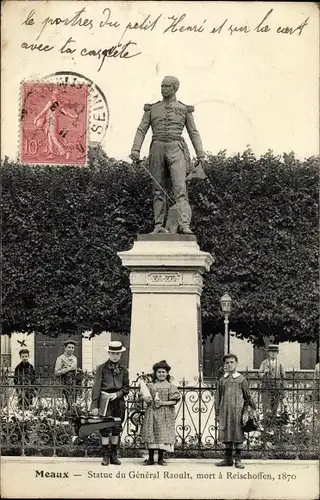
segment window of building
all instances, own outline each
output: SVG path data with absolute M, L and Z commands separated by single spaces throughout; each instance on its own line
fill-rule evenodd
M 308 344 L 306 343 L 301 343 L 300 346 L 300 369 L 312 370 L 314 369 L 317 362 L 317 349 L 318 347 L 316 342 Z
M 3 368 L 7 368 L 11 366 L 11 340 L 9 336 L 7 335 L 1 335 L 1 363 L 1 367 Z
M 220 377 L 222 372 L 222 359 L 224 352 L 224 335 L 218 334 L 211 338 L 207 337 L 203 345 L 203 354 L 202 358 L 203 362 L 203 374 L 205 378 L 213 378 Z
M 70 339 L 76 341 L 75 351 L 75 355 L 77 358 L 78 368 L 82 367 L 82 334 L 70 335 L 62 333 L 56 338 L 50 337 L 41 333 L 37 332 L 35 339 L 35 368 L 37 373 L 43 376 L 53 375 L 57 357 L 63 353 L 65 348 L 64 341 Z

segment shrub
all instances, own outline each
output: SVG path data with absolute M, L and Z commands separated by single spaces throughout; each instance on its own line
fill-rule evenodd
M 130 249 L 137 233 L 149 232 L 152 228 L 152 193 L 150 179 L 144 169 L 107 157 L 100 148 L 90 149 L 89 168 L 20 165 L 6 160 L 2 166 L 3 207 L 3 333 L 38 331 L 55 337 L 61 333 L 74 333 L 92 330 L 94 335 L 104 330 L 128 333 L 130 328 L 131 296 L 127 270 L 123 268 L 116 252 Z M 228 290 L 233 297 L 233 311 L 229 326 L 242 337 L 260 343 L 262 336 L 274 336 L 275 340 L 315 341 L 318 331 L 318 158 L 298 161 L 291 153 L 276 158 L 270 151 L 257 160 L 249 150 L 241 154 L 228 158 L 222 152 L 215 156 L 209 155 L 206 160 L 207 179 L 190 181 L 190 199 L 193 210 L 193 225 L 200 247 L 214 255 L 215 263 L 205 277 L 202 305 L 203 336 L 224 331 L 218 300 Z

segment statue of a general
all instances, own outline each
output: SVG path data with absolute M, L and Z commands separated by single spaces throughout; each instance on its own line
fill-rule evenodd
M 176 93 L 179 87 L 179 80 L 172 76 L 166 76 L 163 80 L 161 86 L 162 101 L 151 104 L 145 104 L 143 118 L 137 130 L 130 155 L 133 161 L 139 161 L 141 147 L 150 125 L 153 133 L 149 156 L 150 173 L 153 181 L 154 202 L 153 200 L 155 225 L 153 233 L 167 233 L 165 222 L 167 207 L 166 193 L 171 186 L 173 192 L 177 215 L 177 231 L 183 234 L 193 234 L 190 228 L 191 216 L 191 210 L 188 198 L 186 183 L 186 177 L 191 168 L 191 161 L 187 145 L 181 135 L 185 125 L 198 159 L 202 163 L 205 156 L 200 136 L 195 124 L 193 116 L 194 107 L 186 105 L 176 100 Z

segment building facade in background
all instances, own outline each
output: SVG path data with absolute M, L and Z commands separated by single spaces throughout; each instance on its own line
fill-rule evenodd
M 63 342 L 69 337 L 76 342 L 75 352 L 78 362 L 78 367 L 85 371 L 91 372 L 106 359 L 106 353 L 104 349 L 111 340 L 120 340 L 127 349 L 123 357 L 124 364 L 128 366 L 130 347 L 130 336 L 117 334 L 109 332 L 104 332 L 90 339 L 90 331 L 81 335 L 71 336 L 64 334 L 55 339 L 41 334 L 32 334 L 14 333 L 10 338 L 6 335 L 1 335 L 1 367 L 13 370 L 20 361 L 19 352 L 23 347 L 30 351 L 30 362 L 35 367 L 37 375 L 46 376 L 53 374 L 56 358 L 64 352 Z M 310 344 L 294 342 L 285 342 L 280 344 L 279 360 L 283 363 L 286 371 L 303 371 L 314 370 L 315 366 L 318 361 L 317 357 L 318 347 L 316 342 Z M 239 371 L 251 371 L 258 370 L 263 359 L 267 357 L 268 338 L 265 342 L 265 347 L 254 347 L 249 341 L 238 339 L 234 333 L 231 336 L 231 351 L 237 353 L 239 360 Z M 218 334 L 211 339 L 207 339 L 202 347 L 202 371 L 205 378 L 213 378 L 221 375 L 221 371 L 224 339 L 222 335 Z M 168 363 L 170 356 L 168 352 Z

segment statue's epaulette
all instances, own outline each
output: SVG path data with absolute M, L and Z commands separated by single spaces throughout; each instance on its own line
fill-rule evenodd
M 187 112 L 191 113 L 194 112 L 194 106 L 190 105 L 186 105 L 180 101 L 178 102 L 187 108 Z
M 144 111 L 150 111 L 152 106 L 155 104 L 157 104 L 159 102 L 161 102 L 159 101 L 156 103 L 151 104 L 145 104 L 144 107 Z

